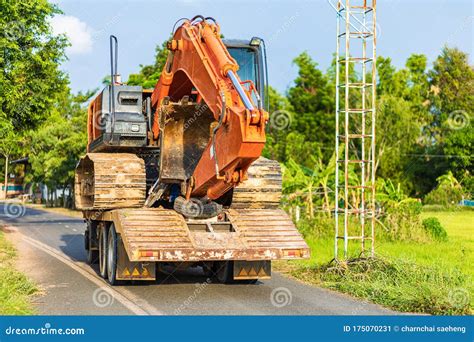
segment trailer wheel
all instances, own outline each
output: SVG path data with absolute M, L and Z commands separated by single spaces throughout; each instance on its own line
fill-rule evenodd
M 224 262 L 218 262 L 214 264 L 214 274 L 218 281 L 224 284 L 253 284 L 257 283 L 258 279 L 238 280 L 234 280 L 233 275 L 234 261 L 226 261 Z
M 86 230 L 84 234 L 84 241 L 85 247 L 87 254 L 87 260 L 90 265 L 97 264 L 99 261 L 99 252 L 97 249 L 93 249 L 93 245 L 92 240 L 95 233 L 92 226 L 92 222 L 88 222 Z
M 218 262 L 214 263 L 214 274 L 217 280 L 221 283 L 227 284 L 232 282 L 233 278 L 232 271 L 231 273 L 233 266 L 230 261 L 225 261 L 223 262 Z
M 107 276 L 107 226 L 103 226 L 99 231 L 99 272 L 101 277 L 105 279 Z
M 117 236 L 113 222 L 108 230 L 107 257 L 107 276 L 108 282 L 112 285 L 117 284 L 116 276 L 117 264 Z

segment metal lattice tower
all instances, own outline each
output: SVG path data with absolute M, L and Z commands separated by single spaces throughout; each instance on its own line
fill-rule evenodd
M 335 149 L 337 156 L 335 194 L 335 261 L 340 260 L 340 245 L 343 241 L 343 258 L 348 259 L 349 241 L 360 242 L 360 253 L 365 254 L 368 248 L 366 241 L 370 242 L 370 255 L 374 256 L 375 226 L 375 137 L 376 87 L 376 0 L 338 0 L 336 4 L 329 1 L 337 12 L 336 87 L 336 132 Z M 343 173 L 343 180 L 339 179 Z

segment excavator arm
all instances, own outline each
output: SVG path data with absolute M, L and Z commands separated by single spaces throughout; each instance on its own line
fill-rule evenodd
M 166 165 L 176 165 L 176 160 L 188 166 L 185 178 L 186 197 L 206 197 L 211 200 L 219 198 L 246 178 L 248 167 L 261 155 L 265 142 L 265 127 L 269 114 L 251 102 L 251 90 L 245 90 L 236 72 L 239 67 L 227 50 L 220 37 L 219 25 L 211 18 L 197 17 L 187 20 L 177 28 L 168 44 L 169 53 L 167 62 L 152 95 L 152 106 L 155 111 L 152 130 L 152 138 L 161 146 L 162 162 L 162 181 L 166 181 L 175 177 L 173 168 L 166 170 Z M 195 106 L 191 108 L 187 100 L 197 93 Z M 207 141 L 197 142 L 204 137 Z M 166 163 L 171 157 L 172 163 Z M 189 163 L 190 158 L 195 160 Z

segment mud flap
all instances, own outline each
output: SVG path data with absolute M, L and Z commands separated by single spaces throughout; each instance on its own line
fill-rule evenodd
M 116 280 L 155 280 L 155 272 L 156 262 L 131 262 L 128 257 L 122 240 L 119 234 L 118 236 L 117 247 L 117 265 Z
M 266 260 L 258 261 L 243 261 L 235 260 L 233 264 L 233 280 L 241 280 L 264 279 L 271 279 L 271 261 Z

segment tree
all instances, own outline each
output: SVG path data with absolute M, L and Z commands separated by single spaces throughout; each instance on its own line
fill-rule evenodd
M 94 93 L 94 90 L 86 93 L 80 93 L 76 95 L 66 94 L 48 119 L 47 123 L 38 128 L 31 136 L 31 148 L 30 161 L 33 172 L 29 180 L 46 184 L 50 190 L 62 189 L 63 195 L 63 205 L 66 205 L 65 193 L 68 189 L 70 195 L 73 190 L 75 167 L 80 157 L 86 152 L 87 136 L 87 113 L 82 103 L 87 102 Z
M 420 183 L 413 182 L 415 173 L 421 170 L 418 166 L 425 162 L 415 155 L 424 153 L 425 143 L 422 138 L 423 129 L 429 122 L 429 107 L 426 102 L 429 87 L 426 66 L 427 60 L 425 55 L 412 54 L 407 60 L 404 68 L 397 70 L 392 66 L 390 58 L 378 57 L 377 62 L 378 78 L 377 89 L 378 101 L 377 105 L 376 142 L 377 152 L 376 159 L 378 176 L 400 183 L 408 192 L 419 192 L 421 187 Z
M 64 36 L 54 36 L 48 22 L 49 18 L 60 12 L 58 8 L 44 0 L 0 0 L 0 27 L 2 31 L 0 38 L 0 65 L 3 71 L 0 75 L 0 116 L 11 123 L 15 130 L 25 130 L 37 127 L 46 117 L 57 99 L 57 95 L 63 92 L 67 86 L 67 77 L 59 68 L 59 63 L 65 59 L 64 52 L 67 42 Z
M 318 204 L 329 215 L 334 199 L 329 197 L 330 189 L 334 187 L 334 183 L 336 163 L 336 155 L 334 152 L 328 163 L 324 164 L 322 159 L 318 159 L 315 164 L 313 169 L 301 165 L 290 157 L 289 158 L 283 169 L 284 173 L 283 182 L 283 192 L 289 196 L 290 202 L 298 204 L 305 204 L 310 219 L 314 217 L 314 203 Z M 354 173 L 350 172 L 349 177 L 352 184 L 355 180 Z M 340 146 L 339 154 L 343 152 L 344 146 Z M 317 198 L 315 202 L 315 195 Z
M 269 101 L 269 111 L 270 119 L 266 128 L 267 140 L 263 154 L 268 158 L 283 162 L 288 159 L 286 153 L 287 136 L 293 128 L 292 126 L 294 115 L 294 110 L 286 97 L 280 94 L 277 90 L 270 86 L 268 87 Z
M 433 138 L 437 144 L 437 153 L 447 156 L 438 167 L 441 173 L 451 172 L 459 179 L 472 177 L 473 169 L 472 157 L 474 153 L 472 142 L 474 138 L 474 128 L 472 124 L 472 111 L 474 107 L 474 67 L 468 64 L 468 54 L 453 48 L 444 47 L 434 64 L 433 69 L 429 74 L 430 78 L 431 91 L 430 95 L 432 120 L 431 129 Z
M 292 129 L 302 134 L 307 142 L 313 142 L 318 145 L 323 154 L 323 160 L 327 163 L 333 151 L 335 124 L 334 109 L 334 85 L 330 82 L 329 77 L 319 70 L 316 63 L 312 60 L 308 53 L 304 52 L 294 59 L 294 63 L 299 67 L 298 75 L 294 82 L 296 84 L 288 90 L 288 99 L 294 110 L 295 115 L 292 125 Z
M 11 158 L 19 149 L 19 144 L 20 140 L 19 136 L 15 132 L 12 126 L 8 121 L 4 120 L 0 120 L 0 153 L 4 158 L 5 162 L 4 169 L 4 198 L 7 199 L 8 189 L 8 170 L 9 162 Z
M 138 74 L 130 74 L 127 83 L 129 85 L 140 85 L 144 88 L 154 88 L 160 77 L 168 56 L 167 41 L 164 41 L 161 45 L 157 45 L 156 49 L 155 58 L 154 64 L 150 65 L 140 65 L 140 70 Z

